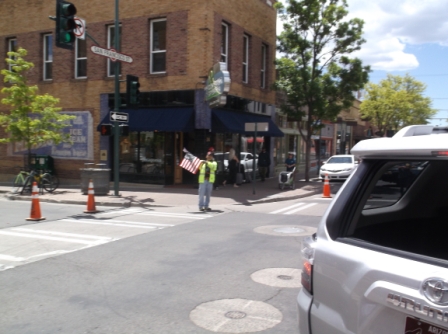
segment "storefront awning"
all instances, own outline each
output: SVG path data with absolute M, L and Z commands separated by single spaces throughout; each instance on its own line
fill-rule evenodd
M 253 136 L 255 132 L 245 132 L 245 123 L 269 123 L 269 127 L 268 131 L 257 131 L 257 135 L 261 136 L 282 137 L 285 135 L 283 133 L 269 117 L 262 116 L 254 114 L 237 112 L 221 109 L 212 109 L 212 132 L 219 133 L 223 133 L 227 132 L 244 134 L 249 136 Z
M 188 132 L 194 130 L 194 108 L 145 108 L 143 109 L 124 109 L 119 111 L 128 114 L 128 123 L 130 131 L 155 131 L 178 132 Z M 111 124 L 110 115 L 108 114 L 103 119 L 100 124 Z M 123 125 L 127 123 L 119 123 Z M 99 130 L 99 125 L 96 129 Z

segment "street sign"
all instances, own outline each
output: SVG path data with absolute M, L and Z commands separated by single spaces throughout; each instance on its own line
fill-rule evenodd
M 129 117 L 128 113 L 114 112 L 110 112 L 110 120 L 112 121 L 123 122 L 127 122 L 129 121 Z
M 106 57 L 110 58 L 111 61 L 116 61 L 116 60 L 129 63 L 132 63 L 133 61 L 132 57 L 131 57 L 127 55 L 116 52 L 114 49 L 106 49 L 96 46 L 91 46 L 91 51 L 95 54 Z
M 74 33 L 77 39 L 85 40 L 85 38 L 86 28 L 85 30 L 86 25 L 85 20 L 81 18 L 77 17 L 75 17 L 74 20 L 76 24 L 76 28 L 74 29 Z

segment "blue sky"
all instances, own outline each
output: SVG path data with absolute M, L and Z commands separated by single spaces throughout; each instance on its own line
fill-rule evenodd
M 370 81 L 376 83 L 386 78 L 388 73 L 395 75 L 403 75 L 407 73 L 417 80 L 425 84 L 427 88 L 424 95 L 432 99 L 432 108 L 437 109 L 438 113 L 433 117 L 443 119 L 432 119 L 431 124 L 448 127 L 448 0 L 347 0 L 349 16 L 364 19 L 364 38 L 367 42 L 362 46 L 362 50 L 354 55 L 362 60 L 364 64 L 371 66 Z M 282 26 L 280 21 L 277 26 Z

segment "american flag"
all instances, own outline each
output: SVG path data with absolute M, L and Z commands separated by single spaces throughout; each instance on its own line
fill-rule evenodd
M 201 162 L 201 160 L 195 156 L 185 149 L 184 150 L 185 154 L 184 158 L 180 164 L 181 167 L 185 169 L 194 174 L 196 174 Z

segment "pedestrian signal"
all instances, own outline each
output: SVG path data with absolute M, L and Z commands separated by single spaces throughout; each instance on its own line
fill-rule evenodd
M 112 132 L 112 125 L 110 124 L 104 124 L 100 125 L 100 132 L 101 136 L 111 136 Z

